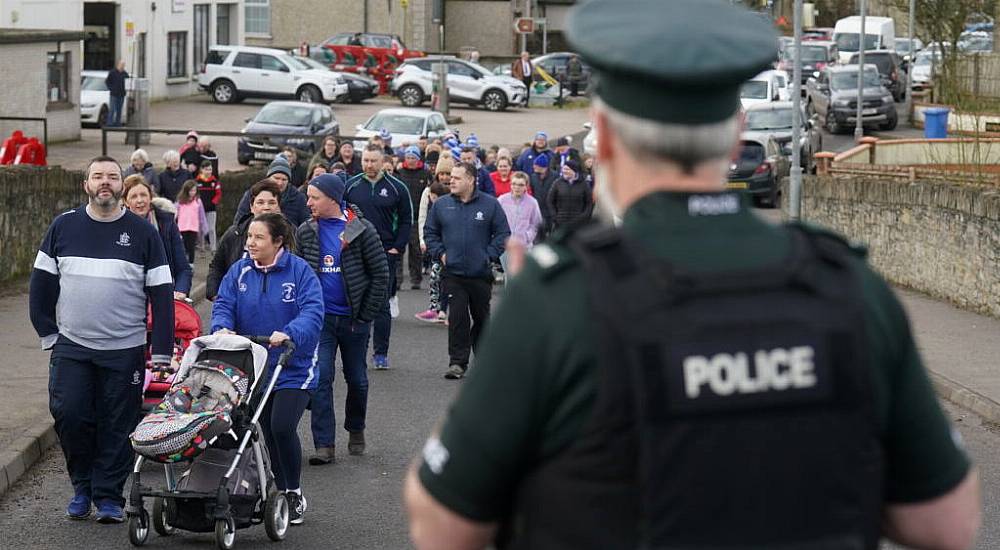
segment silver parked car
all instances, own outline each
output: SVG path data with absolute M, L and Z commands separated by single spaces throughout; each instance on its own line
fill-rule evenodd
M 762 142 L 770 138 L 774 139 L 782 148 L 783 153 L 790 157 L 792 153 L 791 145 L 793 126 L 793 104 L 789 101 L 783 101 L 754 105 L 745 110 L 745 129 L 741 135 L 741 140 L 757 141 Z M 802 169 L 808 173 L 814 173 L 816 166 L 814 154 L 822 150 L 823 139 L 821 130 L 817 126 L 817 118 L 809 119 L 804 114 L 801 118 L 802 123 L 800 149 Z
M 434 78 L 434 65 L 441 62 L 446 63 L 448 72 L 448 94 L 451 102 L 481 105 L 491 111 L 503 111 L 511 104 L 520 104 L 525 101 L 527 90 L 523 83 L 509 76 L 495 75 L 480 65 L 450 56 L 431 56 L 405 60 L 396 70 L 395 75 L 390 85 L 390 93 L 398 97 L 405 107 L 418 107 L 431 97 Z

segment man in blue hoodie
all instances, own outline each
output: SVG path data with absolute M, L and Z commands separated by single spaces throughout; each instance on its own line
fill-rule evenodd
M 450 379 L 461 379 L 467 370 L 471 349 L 476 343 L 490 312 L 492 264 L 498 260 L 504 249 L 504 243 L 511 233 L 503 210 L 496 199 L 476 188 L 476 167 L 473 163 L 462 162 L 453 167 L 450 185 L 451 194 L 440 198 L 428 213 L 424 234 L 429 256 L 439 260 L 444 267 L 442 283 L 444 291 L 449 297 L 449 349 L 450 367 L 444 377 Z
M 389 369 L 388 354 L 392 318 L 398 315 L 398 304 L 396 294 L 396 265 L 409 241 L 413 218 L 413 208 L 408 188 L 401 180 L 382 171 L 383 150 L 379 145 L 369 144 L 362 153 L 362 172 L 348 181 L 344 199 L 361 209 L 363 216 L 375 226 L 387 255 L 389 271 L 389 297 L 373 324 L 373 367 L 377 370 Z

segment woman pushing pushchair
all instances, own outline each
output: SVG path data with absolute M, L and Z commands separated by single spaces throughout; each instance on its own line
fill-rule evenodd
M 269 213 L 256 216 L 248 228 L 246 246 L 248 255 L 231 266 L 221 283 L 213 308 L 211 326 L 212 333 L 270 334 L 269 368 L 274 368 L 283 342 L 290 339 L 296 344 L 296 350 L 281 372 L 271 397 L 264 407 L 261 423 L 270 454 L 277 487 L 288 499 L 290 524 L 302 524 L 306 503 L 300 487 L 301 446 L 297 433 L 297 427 L 318 381 L 313 358 L 322 326 L 324 313 L 320 283 L 311 267 L 289 250 L 293 243 L 293 229 L 280 214 Z

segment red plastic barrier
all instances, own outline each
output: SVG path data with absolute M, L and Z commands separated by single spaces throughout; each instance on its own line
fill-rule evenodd
M 44 146 L 35 138 L 33 137 L 28 139 L 27 143 L 20 146 L 13 164 L 18 165 L 27 165 L 46 166 L 46 151 Z
M 26 138 L 20 130 L 15 130 L 10 137 L 4 140 L 0 149 L 0 165 L 9 165 L 14 163 L 20 147 L 28 142 L 28 138 Z

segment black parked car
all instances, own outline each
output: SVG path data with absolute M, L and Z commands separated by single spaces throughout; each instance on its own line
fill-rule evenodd
M 784 155 L 780 146 L 772 137 L 754 139 L 741 139 L 739 156 L 731 163 L 728 178 L 727 188 L 749 193 L 756 205 L 766 204 L 771 207 L 777 207 L 780 194 L 780 179 L 789 175 L 790 169 L 790 159 Z
M 379 83 L 366 75 L 344 71 L 340 72 L 334 71 L 345 80 L 348 86 L 348 94 L 339 99 L 338 102 L 360 103 L 367 99 L 377 97 L 380 89 Z M 331 51 L 321 46 L 313 46 L 309 49 L 311 57 L 297 57 L 314 69 L 331 70 L 330 65 L 336 61 Z
M 254 160 L 270 162 L 284 146 L 291 146 L 298 150 L 301 158 L 310 158 L 316 151 L 324 136 L 331 135 L 339 135 L 339 124 L 331 108 L 325 104 L 290 101 L 276 101 L 265 104 L 253 119 L 247 119 L 247 125 L 243 128 L 244 133 L 258 132 L 262 133 L 301 134 L 303 138 L 239 137 L 237 144 L 237 160 L 243 166 Z
M 871 64 L 877 66 L 882 83 L 892 94 L 894 101 L 899 102 L 905 98 L 906 75 L 902 67 L 903 62 L 895 52 L 886 50 L 866 51 L 865 50 L 865 65 Z M 849 64 L 857 65 L 859 61 L 859 54 L 855 53 L 851 56 Z

